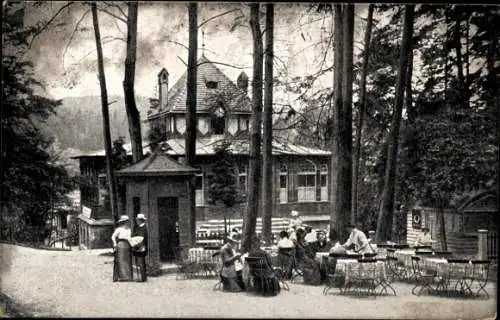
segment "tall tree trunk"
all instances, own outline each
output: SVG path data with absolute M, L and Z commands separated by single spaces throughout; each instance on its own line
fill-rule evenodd
M 262 228 L 263 238 L 268 244 L 272 244 L 272 213 L 274 193 L 272 157 L 272 144 L 273 136 L 272 132 L 273 96 L 273 63 L 274 13 L 274 4 L 268 3 L 266 6 L 266 28 L 265 70 L 265 81 L 264 86 L 265 90 L 263 120 L 263 178 L 262 191 L 263 199 Z
M 488 84 L 488 90 L 490 90 L 491 103 L 496 106 L 497 116 L 497 146 L 500 146 L 500 99 L 498 87 L 500 85 L 498 82 L 498 75 L 495 71 L 495 62 L 499 60 L 498 53 L 498 45 L 499 33 L 498 29 L 500 26 L 491 11 L 487 16 L 489 28 L 488 29 L 489 43 L 487 53 Z M 497 200 L 497 212 L 500 212 L 500 147 L 497 147 L 497 179 L 496 184 Z
M 466 76 L 465 74 L 466 88 L 468 92 L 470 88 L 470 56 L 469 52 L 470 52 L 469 46 L 470 24 L 470 14 L 467 10 L 466 13 L 466 45 L 465 43 L 466 49 L 464 59 L 465 59 L 466 67 Z
M 441 250 L 446 251 L 447 251 L 446 231 L 445 227 L 444 210 L 444 201 L 440 200 L 438 211 L 437 219 L 439 226 L 440 237 L 439 238 L 439 242 Z
M 447 8 L 445 8 L 445 31 L 443 47 L 444 69 L 444 101 L 446 105 L 448 102 L 448 85 L 449 67 L 448 63 L 449 47 L 448 43 L 449 44 L 448 38 L 449 28 L 448 23 L 449 21 Z
M 143 154 L 140 115 L 136 105 L 134 89 L 136 60 L 137 36 L 137 27 L 138 5 L 137 1 L 128 2 L 127 29 L 127 43 L 125 65 L 125 74 L 123 83 L 125 104 L 128 121 L 131 144 L 133 162 L 136 162 L 142 159 Z
M 242 249 L 244 252 L 249 250 L 251 245 L 251 237 L 255 234 L 257 215 L 258 217 L 261 182 L 261 133 L 262 111 L 262 89 L 263 67 L 263 50 L 262 35 L 260 27 L 259 14 L 259 3 L 253 3 L 249 5 L 250 7 L 250 25 L 252 33 L 254 53 L 253 54 L 253 70 L 252 93 L 252 101 L 253 105 L 252 110 L 249 158 L 249 190 L 247 198 L 247 213 L 244 220 L 244 226 L 242 242 Z
M 103 129 L 106 159 L 107 179 L 109 190 L 112 215 L 116 224 L 118 220 L 117 198 L 116 187 L 116 182 L 112 165 L 112 144 L 110 131 L 109 112 L 108 107 L 109 107 L 104 67 L 102 47 L 100 33 L 96 1 L 92 2 L 91 7 L 96 44 L 98 67 L 98 72 L 101 94 L 102 111 L 103 121 Z
M 461 41 L 461 14 L 462 10 L 460 5 L 455 5 L 455 27 L 453 40 L 456 54 L 456 64 L 458 73 L 459 83 L 460 83 L 459 87 L 460 95 L 462 95 L 462 91 L 465 86 L 465 79 L 463 69 L 462 55 L 461 48 L 462 50 Z
M 351 210 L 352 182 L 352 104 L 353 82 L 353 55 L 355 7 L 348 3 L 345 8 L 343 31 L 343 51 L 344 55 L 343 62 L 343 81 L 342 90 L 343 102 L 341 128 L 340 136 L 341 142 L 341 160 L 340 167 L 342 171 L 342 187 L 341 191 L 342 211 L 346 214 L 345 221 L 356 222 Z
M 366 31 L 365 32 L 363 57 L 361 73 L 360 96 L 360 104 L 358 112 L 356 131 L 356 138 L 354 152 L 354 164 L 352 176 L 352 212 L 354 220 L 358 221 L 358 189 L 360 160 L 360 156 L 362 135 L 362 131 L 366 106 L 366 84 L 367 72 L 371 38 L 373 17 L 374 8 L 374 4 L 370 4 L 368 10 Z
M 378 242 L 382 242 L 391 239 L 392 224 L 394 208 L 394 198 L 399 136 L 399 130 L 401 122 L 405 85 L 405 74 L 408 69 L 408 63 L 409 53 L 412 49 L 411 44 L 411 40 L 413 36 L 413 17 L 415 5 L 406 5 L 405 7 L 403 35 L 398 73 L 398 79 L 396 89 L 395 105 L 392 120 L 391 129 L 391 133 L 389 137 L 387 160 L 385 169 L 383 193 L 378 215 L 376 237 Z
M 186 161 L 188 165 L 193 166 L 195 162 L 196 152 L 196 120 L 197 98 L 197 62 L 198 42 L 197 35 L 198 31 L 197 6 L 197 2 L 191 2 L 188 7 L 189 17 L 189 46 L 188 61 L 187 90 L 186 107 L 187 111 L 186 116 L 186 135 L 185 139 Z M 189 222 L 188 243 L 192 246 L 194 246 L 196 239 L 195 235 L 196 223 L 195 183 L 194 179 L 188 179 L 188 210 Z
M 408 53 L 408 68 L 407 68 L 405 84 L 406 85 L 405 94 L 405 104 L 408 116 L 408 121 L 409 125 L 414 125 L 417 115 L 416 110 L 413 106 L 412 91 L 412 86 L 413 64 L 413 39 L 410 39 L 410 45 L 412 49 Z
M 406 176 L 412 176 L 417 158 L 418 143 L 415 138 L 415 124 L 417 116 L 417 108 L 413 106 L 412 87 L 413 63 L 413 50 L 408 51 L 408 69 L 406 73 L 405 105 L 407 112 L 407 121 L 406 140 L 408 144 L 408 147 L 406 155 Z M 406 232 L 406 211 L 402 210 L 397 211 L 400 215 L 398 218 L 403 220 L 398 220 L 403 227 L 401 231 L 397 223 L 395 223 L 393 227 L 393 234 L 397 233 L 402 237 Z M 406 196 L 403 200 L 404 207 L 408 209 L 410 199 Z M 411 46 L 413 49 L 413 39 L 411 39 Z
M 342 178 L 340 165 L 340 125 L 343 105 L 342 98 L 343 40 L 343 6 L 340 4 L 334 4 L 334 64 L 334 77 L 332 121 L 333 129 L 331 148 L 332 153 L 331 164 L 331 189 L 330 200 L 331 206 L 330 229 L 338 231 L 339 236 L 343 234 L 345 229 L 342 209 L 339 197 L 342 186 Z
M 458 93 L 456 96 L 457 100 L 456 105 L 462 104 L 466 107 L 468 107 L 468 98 L 469 100 L 468 88 L 464 74 L 463 68 L 462 49 L 461 39 L 462 37 L 462 30 L 461 26 L 463 10 L 461 5 L 455 5 L 455 28 L 453 38 L 454 47 L 456 55 L 456 64 L 458 77 L 459 81 L 458 88 Z

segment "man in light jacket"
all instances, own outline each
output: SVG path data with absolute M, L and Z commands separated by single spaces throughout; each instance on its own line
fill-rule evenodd
M 349 239 L 342 246 L 346 249 L 354 245 L 354 251 L 359 254 L 375 253 L 368 240 L 366 236 L 362 231 L 358 229 L 352 224 L 348 224 L 347 229 L 350 234 Z

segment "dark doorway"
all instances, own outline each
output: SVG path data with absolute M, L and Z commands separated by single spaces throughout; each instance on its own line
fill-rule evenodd
M 160 261 L 171 261 L 175 259 L 175 248 L 179 246 L 179 235 L 177 226 L 178 224 L 178 197 L 159 197 L 157 201 L 158 208 L 159 228 L 159 241 Z

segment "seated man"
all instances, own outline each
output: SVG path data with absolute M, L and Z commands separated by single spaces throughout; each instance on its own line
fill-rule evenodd
M 349 249 L 352 246 L 354 246 L 354 251 L 359 254 L 375 253 L 375 252 L 368 240 L 366 236 L 362 231 L 358 229 L 352 224 L 348 224 L 347 229 L 350 234 L 349 238 L 346 243 L 342 245 L 345 249 Z
M 414 244 L 414 246 L 430 246 L 436 241 L 432 240 L 432 239 L 429 228 L 424 227 L 422 230 L 424 234 L 420 234 L 417 238 Z
M 327 241 L 326 236 L 326 232 L 322 230 L 321 230 L 316 233 L 316 241 L 312 243 L 312 251 L 314 255 L 318 252 L 329 252 L 329 251 L 331 247 L 331 243 Z

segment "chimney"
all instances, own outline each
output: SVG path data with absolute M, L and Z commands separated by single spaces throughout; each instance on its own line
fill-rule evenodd
M 238 77 L 237 80 L 237 87 L 241 89 L 246 93 L 248 93 L 248 87 L 249 79 L 247 75 L 246 75 L 244 71 L 242 71 Z
M 164 68 L 163 68 L 158 75 L 159 97 L 159 104 L 160 110 L 164 110 L 167 108 L 168 100 L 168 81 L 169 75 L 168 71 Z

